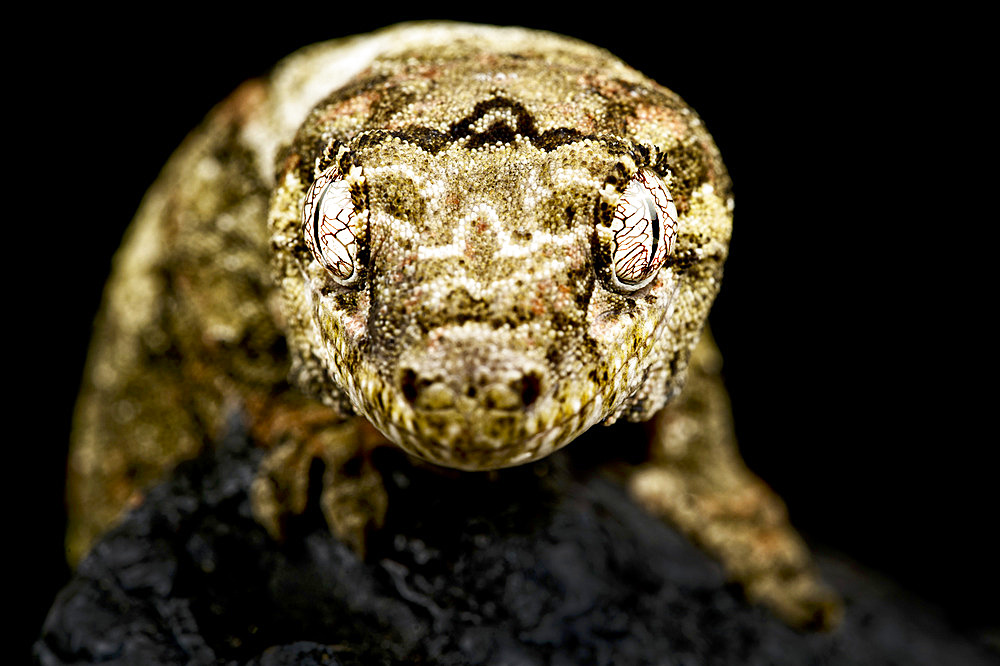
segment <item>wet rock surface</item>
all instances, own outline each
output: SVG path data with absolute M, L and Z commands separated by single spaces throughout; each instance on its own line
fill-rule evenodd
M 882 580 L 829 556 L 819 560 L 827 580 L 843 593 L 847 606 L 844 624 L 831 634 L 802 634 L 787 628 L 763 609 L 749 606 L 716 565 L 671 528 L 642 512 L 613 480 L 596 473 L 581 473 L 579 464 L 562 453 L 535 465 L 492 474 L 445 474 L 411 465 L 403 455 L 387 452 L 377 460 L 389 486 L 390 510 L 385 528 L 372 537 L 365 562 L 330 536 L 317 510 L 294 521 L 283 544 L 274 543 L 251 518 L 247 493 L 260 453 L 249 447 L 236 422 L 215 451 L 184 465 L 96 547 L 56 599 L 34 649 L 41 664 L 110 663 L 175 664 L 449 664 L 1000 664 L 1000 654 L 954 631 L 932 608 L 924 607 Z

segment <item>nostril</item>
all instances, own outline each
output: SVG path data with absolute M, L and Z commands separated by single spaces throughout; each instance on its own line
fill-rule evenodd
M 412 369 L 408 368 L 402 372 L 400 381 L 401 389 L 404 398 L 411 404 L 415 403 L 418 395 L 417 382 L 417 375 Z
M 539 396 L 541 388 L 541 380 L 534 372 L 523 375 L 520 384 L 520 390 L 521 400 L 524 407 L 530 406 Z

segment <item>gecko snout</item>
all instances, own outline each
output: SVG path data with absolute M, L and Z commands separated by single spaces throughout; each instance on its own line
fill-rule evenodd
M 552 394 L 556 387 L 551 381 L 544 352 L 520 339 L 521 331 L 504 331 L 479 321 L 436 327 L 424 337 L 406 345 L 398 358 L 393 378 L 397 397 L 413 411 L 390 414 L 398 430 L 397 442 L 413 454 L 442 465 L 464 469 L 491 469 L 525 462 L 533 456 L 540 445 L 539 418 L 550 411 Z

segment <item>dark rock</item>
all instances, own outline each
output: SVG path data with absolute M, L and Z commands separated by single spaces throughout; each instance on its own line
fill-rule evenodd
M 802 634 L 789 629 L 762 609 L 749 606 L 713 563 L 673 530 L 634 506 L 620 486 L 598 473 L 584 473 L 563 453 L 531 466 L 487 474 L 445 474 L 412 465 L 403 455 L 387 452 L 377 460 L 389 486 L 390 508 L 386 528 L 373 537 L 365 563 L 329 535 L 317 510 L 295 521 L 284 544 L 274 543 L 251 518 L 246 493 L 261 453 L 248 446 L 241 428 L 234 426 L 219 449 L 183 466 L 95 548 L 54 603 L 34 650 L 41 664 L 108 663 L 175 664 L 315 664 L 336 665 L 416 663 L 447 664 L 998 664 L 998 654 L 952 630 L 934 610 L 920 606 L 877 578 L 830 557 L 820 558 L 824 574 L 846 597 L 845 623 L 832 634 Z

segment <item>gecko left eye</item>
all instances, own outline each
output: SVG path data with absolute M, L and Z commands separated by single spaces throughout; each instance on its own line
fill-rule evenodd
M 355 283 L 360 275 L 359 254 L 359 240 L 363 232 L 362 225 L 352 200 L 349 186 L 336 166 L 331 166 L 315 180 L 306 195 L 302 211 L 303 235 L 307 245 L 315 258 L 331 275 L 336 283 L 346 287 Z
M 673 252 L 677 235 L 677 212 L 671 196 L 661 179 L 652 170 L 642 169 L 631 180 L 620 197 L 611 222 L 610 274 L 612 286 L 618 291 L 633 292 L 649 284 L 666 260 Z

